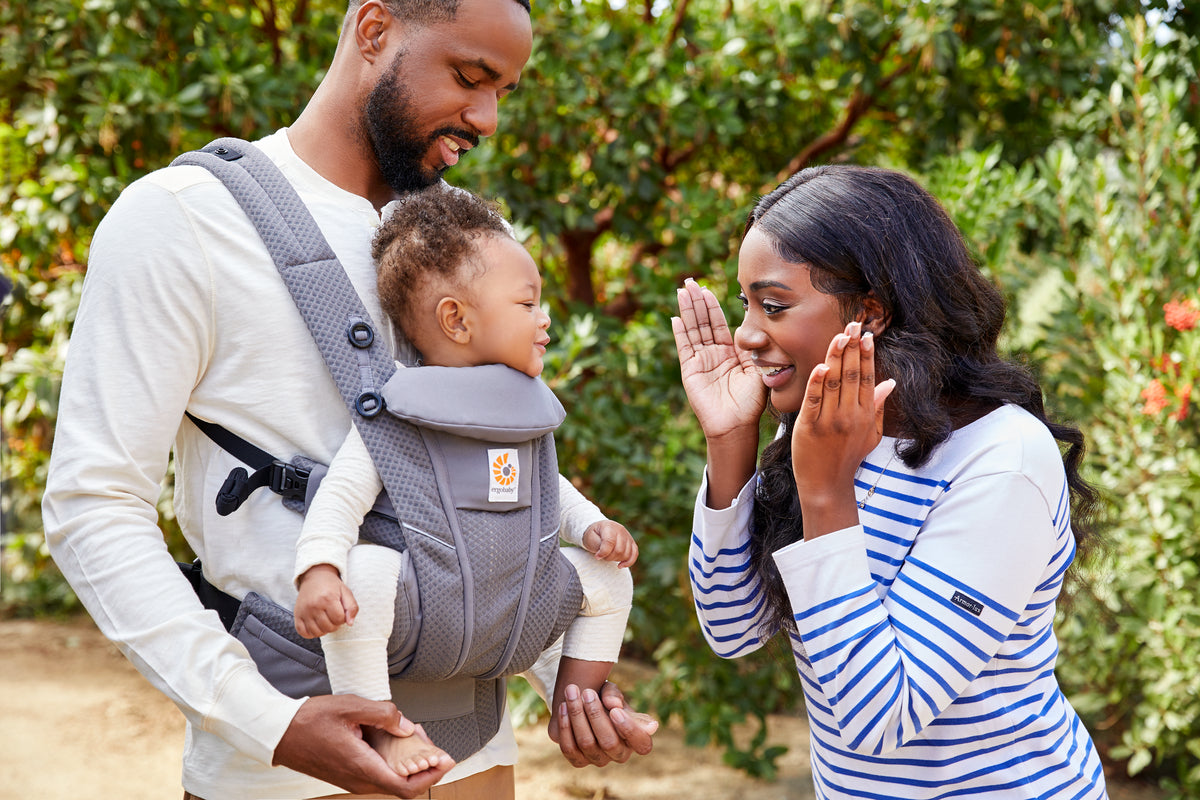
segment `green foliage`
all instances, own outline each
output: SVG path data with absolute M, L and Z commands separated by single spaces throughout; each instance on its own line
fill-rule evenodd
M 829 4 L 788 0 L 695 0 L 679 3 L 613 9 L 607 0 L 548 0 L 535 6 L 536 43 L 519 91 L 504 101 L 501 131 L 472 154 L 473 168 L 457 173 L 454 180 L 507 201 L 515 218 L 532 227 L 544 247 L 543 265 L 562 290 L 555 294 L 626 318 L 637 309 L 670 306 L 681 277 L 719 273 L 752 199 L 800 167 L 828 159 L 919 166 L 927 159 L 971 145 L 981 149 L 999 142 L 1012 160 L 1038 152 L 1074 117 L 1061 113 L 1064 99 L 1095 83 L 1103 72 L 1097 53 L 1104 45 L 1110 14 L 1141 9 L 1139 3 L 1068 4 L 979 0 L 915 3 L 898 0 Z
M 1123 31 L 1122 50 L 1129 55 L 1112 84 L 1088 98 L 1086 124 L 1105 134 L 1094 147 L 1065 143 L 1052 149 L 1038 165 L 1049 190 L 1038 194 L 1038 211 L 1054 222 L 1039 263 L 1060 273 L 1068 291 L 1034 350 L 1061 364 L 1062 373 L 1081 377 L 1076 385 L 1059 384 L 1056 400 L 1076 419 L 1087 420 L 1092 477 L 1107 493 L 1107 557 L 1090 566 L 1091 591 L 1078 595 L 1060 630 L 1066 653 L 1059 672 L 1089 715 L 1098 739 L 1113 759 L 1127 760 L 1130 774 L 1153 770 L 1185 797 L 1200 793 L 1200 593 L 1197 589 L 1200 550 L 1200 427 L 1189 401 L 1198 370 L 1197 291 L 1200 286 L 1200 224 L 1194 214 L 1200 191 L 1197 151 L 1200 124 L 1194 38 L 1157 44 L 1139 19 Z
M 625 654 L 654 663 L 656 678 L 632 688 L 636 705 L 682 723 L 690 743 L 721 743 L 731 765 L 770 778 L 782 749 L 769 742 L 766 714 L 798 711 L 799 685 L 786 651 L 727 662 L 712 656 L 696 625 L 685 564 L 693 501 L 705 447 L 682 392 L 668 321 L 681 278 L 694 275 L 713 287 L 733 321 L 741 312 L 729 299 L 742 220 L 756 196 L 799 167 L 827 160 L 885 164 L 915 172 L 945 203 L 1013 304 L 1005 344 L 1040 370 L 1051 408 L 1085 426 L 1091 448 L 1089 475 L 1108 492 L 1107 558 L 1091 563 L 1061 623 L 1060 676 L 1110 760 L 1127 759 L 1130 772 L 1154 771 L 1186 795 L 1200 793 L 1200 705 L 1197 592 L 1200 460 L 1195 413 L 1182 398 L 1196 378 L 1199 333 L 1166 325 L 1162 306 L 1173 301 L 1177 323 L 1199 291 L 1196 42 L 1150 40 L 1141 15 L 1172 5 L 1162 1 L 945 0 L 820 3 L 803 0 L 691 0 L 614 4 L 603 0 L 548 0 L 534 4 L 535 48 L 518 91 L 501 105 L 501 132 L 471 154 L 451 178 L 506 203 L 544 272 L 554 320 L 546 377 L 569 409 L 558 443 L 563 471 L 638 537 L 642 551 Z M 40 0 L 0 6 L 0 269 L 16 283 L 2 320 L 4 600 L 15 609 L 69 609 L 76 603 L 45 555 L 39 508 L 62 364 L 94 227 L 125 184 L 221 134 L 257 137 L 287 122 L 302 108 L 332 54 L 345 0 L 234 0 Z M 183 554 L 166 490 L 160 508 L 167 539 Z M 1191 19 L 1175 8 L 1169 27 L 1184 31 Z M 733 735 L 749 719 L 749 737 Z
M 341 0 L 275 3 L 275 17 L 265 17 L 253 0 L 219 4 L 187 0 L 40 0 L 35 3 L 0 3 L 0 208 L 0 270 L 15 283 L 0 323 L 4 478 L 1 510 L 3 523 L 1 599 L 8 608 L 52 610 L 72 607 L 75 601 L 56 574 L 43 543 L 40 508 L 67 339 L 76 308 L 92 232 L 123 187 L 144 173 L 168 163 L 182 149 L 197 147 L 221 135 L 253 136 L 287 122 L 305 102 L 332 53 L 345 7 Z M 162 523 L 174 552 L 185 558 L 188 551 L 172 520 L 168 493 L 164 493 Z
M 1200 428 L 1190 398 L 1200 370 L 1200 229 L 1195 213 L 1200 190 L 1196 155 L 1200 125 L 1194 39 L 1166 38 L 1156 43 L 1141 19 L 1119 28 L 1121 54 L 1112 81 L 1080 98 L 1078 125 L 1092 136 L 1055 142 L 1043 156 L 1017 169 L 998 162 L 995 151 L 940 161 L 930 182 L 977 245 L 985 267 L 1000 280 L 1014 304 L 1007 342 L 1041 371 L 1049 407 L 1082 426 L 1089 444 L 1088 476 L 1105 494 L 1098 554 L 1083 564 L 1059 615 L 1059 677 L 1109 762 L 1125 762 L 1129 774 L 1153 774 L 1179 797 L 1196 797 L 1200 785 L 1200 598 L 1196 589 L 1200 562 Z

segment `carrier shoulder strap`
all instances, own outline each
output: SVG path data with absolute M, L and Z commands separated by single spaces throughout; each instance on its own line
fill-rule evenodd
M 297 192 L 276 165 L 260 150 L 242 139 L 222 138 L 199 150 L 180 155 L 171 166 L 190 164 L 207 168 L 226 186 L 260 234 L 319 349 L 356 423 L 378 416 L 385 407 L 379 390 L 396 368 L 387 344 L 376 332 L 372 320 L 345 271 Z M 364 441 L 373 453 L 372 436 L 360 428 Z

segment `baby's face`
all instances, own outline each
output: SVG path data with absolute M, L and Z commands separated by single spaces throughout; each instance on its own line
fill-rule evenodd
M 535 263 L 525 248 L 508 236 L 486 236 L 479 242 L 479 262 L 485 265 L 485 272 L 475 281 L 472 291 L 477 327 L 470 342 L 476 364 L 502 363 L 534 378 L 543 371 L 543 358 L 550 339 L 548 332 L 550 319 L 540 306 L 541 278 Z

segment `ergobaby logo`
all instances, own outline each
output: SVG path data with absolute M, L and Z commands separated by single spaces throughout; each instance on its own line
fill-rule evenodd
M 489 471 L 489 483 L 488 502 L 511 502 L 518 500 L 518 477 L 519 473 L 518 454 L 517 449 L 488 449 Z
M 960 592 L 956 591 L 952 597 L 951 602 L 976 616 L 980 616 L 985 607 L 982 604 Z

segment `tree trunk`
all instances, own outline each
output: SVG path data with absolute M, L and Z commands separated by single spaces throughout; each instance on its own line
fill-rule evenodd
M 566 292 L 569 301 L 583 304 L 589 307 L 594 307 L 596 302 L 595 288 L 592 281 L 591 267 L 593 246 L 599 235 L 598 231 L 573 230 L 564 232 L 561 237 L 566 256 Z

